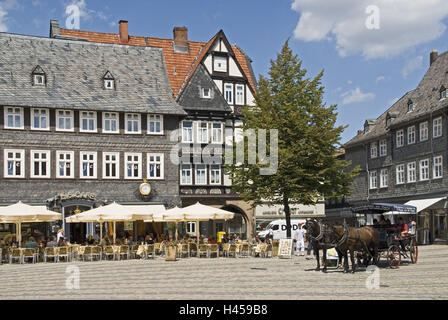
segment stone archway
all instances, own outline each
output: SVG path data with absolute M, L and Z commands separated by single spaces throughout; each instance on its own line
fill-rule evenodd
M 243 239 L 247 239 L 251 237 L 251 221 L 245 211 L 239 207 L 235 205 L 231 204 L 225 204 L 221 209 L 235 213 L 234 219 L 226 221 L 225 226 L 225 231 L 228 235 L 233 234 L 241 235 Z

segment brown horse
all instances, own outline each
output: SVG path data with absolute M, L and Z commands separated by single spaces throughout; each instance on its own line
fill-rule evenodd
M 329 226 L 324 235 L 324 241 L 327 242 L 334 243 L 344 257 L 344 272 L 348 272 L 349 269 L 347 252 L 350 252 L 350 257 L 352 265 L 352 274 L 356 271 L 355 257 L 354 252 L 362 252 L 373 258 L 373 263 L 377 263 L 378 259 L 379 231 L 371 227 L 367 227 L 357 228 L 349 227 L 345 224 L 342 226 Z

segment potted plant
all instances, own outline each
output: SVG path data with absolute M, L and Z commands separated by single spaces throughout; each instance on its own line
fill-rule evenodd
M 176 256 L 177 258 L 177 243 L 175 240 L 174 242 L 170 242 L 165 245 L 165 250 L 166 254 L 165 257 L 165 261 L 177 261 Z

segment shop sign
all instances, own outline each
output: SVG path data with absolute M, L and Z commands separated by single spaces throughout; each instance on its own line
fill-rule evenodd
M 80 199 L 89 200 L 95 200 L 96 195 L 94 193 L 86 192 L 78 192 L 59 193 L 55 198 L 63 201 L 66 200 Z

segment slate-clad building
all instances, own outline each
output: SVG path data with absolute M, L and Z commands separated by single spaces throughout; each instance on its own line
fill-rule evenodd
M 446 98 L 448 83 L 448 52 L 438 55 L 437 50 L 430 53 L 430 67 L 417 87 L 406 94 L 376 119 L 366 120 L 363 131 L 359 131 L 357 136 L 351 139 L 346 145 L 346 160 L 351 161 L 353 167 L 358 165 L 362 168 L 360 174 L 354 181 L 352 195 L 346 199 L 351 206 L 367 202 L 383 202 L 415 205 L 418 211 L 417 224 L 419 241 L 425 243 L 448 240 L 447 225 L 447 210 L 448 176 L 447 172 L 448 148 L 447 116 L 448 106 Z
M 0 204 L 5 205 L 20 201 L 48 206 L 69 216 L 76 210 L 84 210 L 113 201 L 128 204 L 160 204 L 170 207 L 180 204 L 178 166 L 169 161 L 169 154 L 176 141 L 170 141 L 170 136 L 186 113 L 173 98 L 162 49 L 158 48 L 95 43 L 69 39 L 44 38 L 0 33 Z M 153 191 L 147 196 L 139 193 L 139 187 L 145 178 L 151 186 Z M 65 235 L 72 238 L 83 232 L 93 233 L 93 230 L 78 230 L 76 235 L 67 224 Z M 143 234 L 147 231 L 143 225 L 134 226 L 135 232 Z

